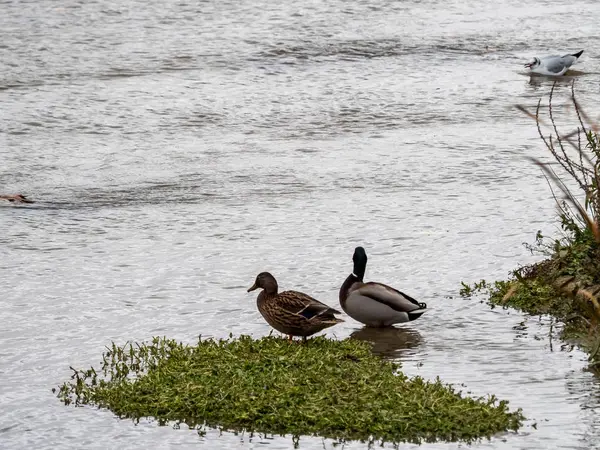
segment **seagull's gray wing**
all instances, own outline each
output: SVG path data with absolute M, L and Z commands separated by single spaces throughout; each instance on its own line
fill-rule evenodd
M 576 56 L 572 55 L 565 55 L 561 58 L 564 63 L 565 67 L 569 68 L 572 64 L 576 62 L 578 58 Z
M 544 59 L 543 62 L 544 66 L 548 72 L 555 73 L 559 73 L 570 66 L 572 63 L 567 64 L 564 57 L 552 56 Z

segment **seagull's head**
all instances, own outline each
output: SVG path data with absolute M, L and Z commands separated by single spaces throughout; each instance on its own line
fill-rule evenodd
M 540 59 L 536 57 L 534 57 L 533 60 L 523 66 L 532 69 L 540 65 Z

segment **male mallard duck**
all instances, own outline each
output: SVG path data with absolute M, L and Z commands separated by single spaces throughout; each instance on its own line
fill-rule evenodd
M 4 199 L 7 200 L 12 203 L 35 203 L 31 200 L 27 199 L 24 195 L 18 194 L 14 195 L 0 195 L 0 199 Z
M 402 323 L 418 319 L 426 310 L 426 304 L 418 302 L 409 296 L 393 288 L 381 283 L 372 282 L 364 283 L 363 280 L 367 262 L 367 256 L 363 247 L 357 247 L 353 255 L 354 271 L 345 280 L 339 291 L 339 301 L 344 311 L 354 319 L 368 326 L 375 327 L 386 327 L 396 323 Z
M 270 326 L 280 332 L 288 335 L 291 342 L 294 336 L 302 336 L 305 342 L 306 337 L 344 321 L 335 317 L 334 314 L 341 314 L 340 312 L 301 292 L 289 291 L 278 293 L 278 285 L 276 280 L 269 272 L 262 272 L 256 278 L 254 285 L 248 289 L 248 293 L 261 287 L 263 291 L 258 295 L 257 306 L 259 311 Z

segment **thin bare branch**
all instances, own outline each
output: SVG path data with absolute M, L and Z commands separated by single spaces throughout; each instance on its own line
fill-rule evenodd
M 552 179 L 555 184 L 559 187 L 569 202 L 574 206 L 581 217 L 585 222 L 587 227 L 592 233 L 596 242 L 600 243 L 600 230 L 595 220 L 587 212 L 557 174 L 548 165 L 543 163 L 535 158 L 527 157 L 542 169 L 548 177 Z
M 552 86 L 550 93 L 548 105 L 549 115 L 551 123 L 553 128 L 560 148 L 566 160 L 566 153 L 561 141 L 559 132 L 558 131 L 553 114 L 552 101 L 556 84 L 556 80 Z
M 570 210 L 567 210 L 568 206 L 563 202 L 559 201 L 559 200 L 549 179 L 545 172 L 542 173 L 550 189 L 551 193 L 553 197 L 561 214 L 569 214 Z
M 541 119 L 534 114 L 528 111 L 524 106 L 520 105 L 515 105 L 516 110 L 517 109 L 523 113 L 530 118 L 534 120 L 538 121 L 544 125 L 547 125 Z M 538 104 L 537 108 L 539 109 L 539 101 Z
M 580 108 L 575 96 L 575 92 L 574 87 L 575 82 L 574 80 L 571 84 L 571 97 L 575 108 L 576 114 L 582 130 L 587 134 L 586 126 L 585 125 L 582 119 L 581 108 Z M 588 123 L 592 123 L 591 121 L 587 120 Z
M 563 180 L 552 166 L 534 158 L 528 158 L 541 168 L 560 212 L 561 216 L 573 222 L 576 226 L 589 229 L 597 243 L 600 243 L 600 139 L 597 134 L 598 126 L 594 124 L 581 108 L 575 96 L 574 84 L 571 85 L 571 99 L 579 125 L 574 131 L 561 135 L 558 129 L 553 103 L 556 86 L 555 82 L 551 89 L 548 102 L 549 125 L 553 131 L 548 136 L 544 136 L 541 125 L 548 125 L 541 118 L 541 98 L 538 102 L 535 113 L 535 117 L 538 134 L 558 165 L 567 174 L 576 182 L 585 195 L 585 201 L 583 205 L 574 195 Z M 515 107 L 532 119 L 534 116 L 522 106 Z M 564 200 L 560 199 L 554 187 L 557 187 L 564 196 Z M 568 145 L 571 155 L 567 151 L 566 145 Z M 576 155 L 572 152 L 571 147 L 575 149 Z
M 540 109 L 541 105 L 541 99 L 540 99 L 536 108 L 536 112 L 535 116 L 538 133 L 540 137 L 548 149 L 550 149 L 551 148 L 549 144 L 543 134 L 540 125 L 542 121 L 539 116 Z
M 575 106 L 576 112 L 582 128 L 587 132 L 584 122 L 589 124 L 590 128 L 596 133 L 598 132 L 598 127 L 593 120 L 591 120 L 584 110 L 580 107 L 578 102 L 575 97 L 574 90 L 574 81 L 572 84 L 572 100 Z

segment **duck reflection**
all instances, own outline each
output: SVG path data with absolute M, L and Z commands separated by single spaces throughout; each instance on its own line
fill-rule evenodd
M 419 332 L 411 328 L 398 328 L 392 327 L 382 328 L 364 327 L 350 334 L 351 338 L 373 343 L 373 353 L 386 358 L 399 358 L 409 350 L 417 348 L 422 342 L 422 338 Z

